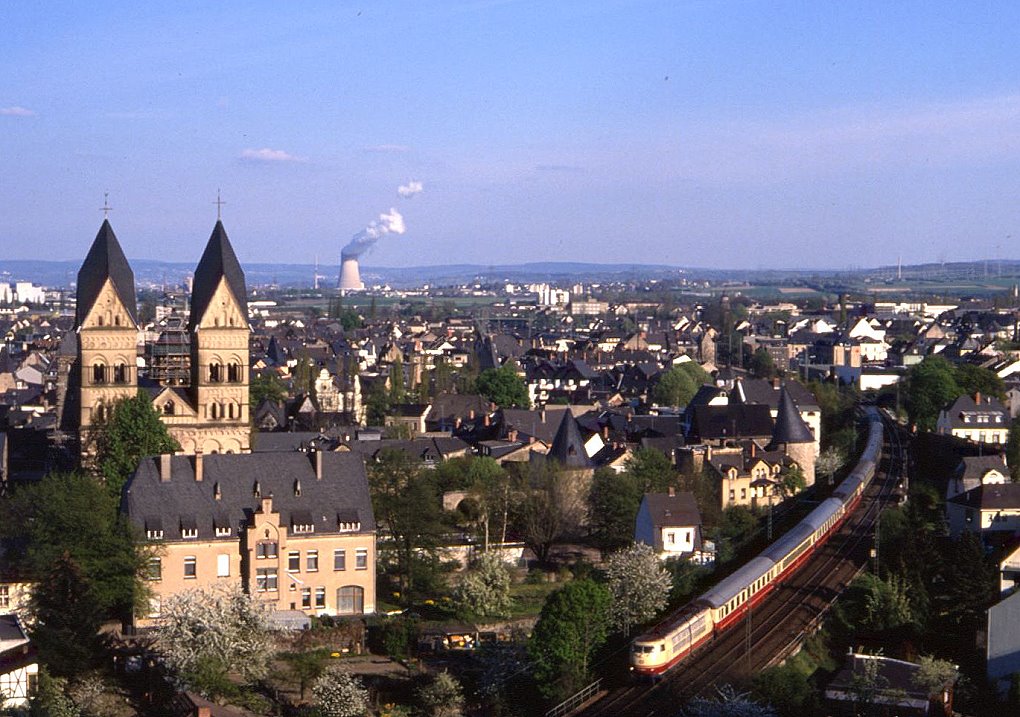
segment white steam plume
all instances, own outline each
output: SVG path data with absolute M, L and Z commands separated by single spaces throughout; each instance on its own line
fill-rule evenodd
M 423 183 L 419 181 L 415 181 L 411 180 L 406 185 L 402 185 L 398 187 L 397 191 L 400 196 L 404 198 L 410 198 L 423 191 Z

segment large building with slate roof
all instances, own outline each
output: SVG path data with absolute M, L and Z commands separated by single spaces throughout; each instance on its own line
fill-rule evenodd
M 247 453 L 250 449 L 248 388 L 249 378 L 249 328 L 244 275 L 221 222 L 217 221 L 195 272 L 188 332 L 190 339 L 190 378 L 185 385 L 162 385 L 138 380 L 136 359 L 139 330 L 133 273 L 109 222 L 105 219 L 78 274 L 75 326 L 75 360 L 68 365 L 63 384 L 68 395 L 61 403 L 63 416 L 62 427 L 78 435 L 82 447 L 88 446 L 88 432 L 121 399 L 134 396 L 140 387 L 148 389 L 154 405 L 184 453 Z
M 121 511 L 158 550 L 150 560 L 148 576 L 153 598 L 147 614 L 135 616 L 136 627 L 152 625 L 168 596 L 187 590 L 219 585 L 237 585 L 278 611 L 302 611 L 309 615 L 361 615 L 375 612 L 375 577 L 376 553 L 375 524 L 364 461 L 357 454 L 316 451 L 227 455 L 159 456 L 143 459 L 124 489 Z

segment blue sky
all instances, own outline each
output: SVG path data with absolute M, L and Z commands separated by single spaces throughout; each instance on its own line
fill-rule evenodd
M 216 189 L 222 190 L 224 222 L 241 260 L 336 264 L 341 246 L 392 207 L 403 216 L 407 233 L 383 236 L 362 262 L 376 266 L 576 260 L 730 267 L 851 267 L 914 261 L 1020 257 L 1020 114 L 1020 3 L 662 2 L 466 0 L 459 2 L 198 3 L 5 3 L 0 9 L 0 249 L 3 258 L 81 259 L 102 220 L 103 192 L 110 191 L 111 221 L 129 257 L 196 261 L 216 219 Z M 425 190 L 411 198 L 398 197 L 397 186 L 420 181 Z

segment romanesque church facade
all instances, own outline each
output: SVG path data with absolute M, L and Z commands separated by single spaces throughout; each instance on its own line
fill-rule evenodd
M 57 409 L 64 434 L 77 437 L 82 456 L 88 454 L 92 427 L 103 420 L 118 400 L 135 395 L 141 388 L 147 392 L 171 435 L 179 442 L 184 454 L 250 453 L 249 400 L 249 328 L 244 275 L 221 221 L 217 222 L 195 271 L 187 328 L 190 339 L 190 365 L 186 384 L 165 385 L 139 374 L 138 352 L 140 331 L 135 292 L 134 275 L 109 222 L 105 219 L 78 273 L 75 329 L 63 346 L 65 395 Z

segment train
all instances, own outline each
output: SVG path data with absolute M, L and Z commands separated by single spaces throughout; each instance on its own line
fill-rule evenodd
M 859 462 L 833 493 L 800 522 L 760 554 L 681 609 L 633 640 L 630 652 L 630 668 L 635 677 L 655 679 L 676 665 L 715 634 L 728 628 L 759 603 L 784 578 L 792 574 L 836 531 L 857 506 L 875 474 L 883 443 L 883 423 L 878 408 L 868 407 L 864 411 L 867 428 L 867 440 Z

